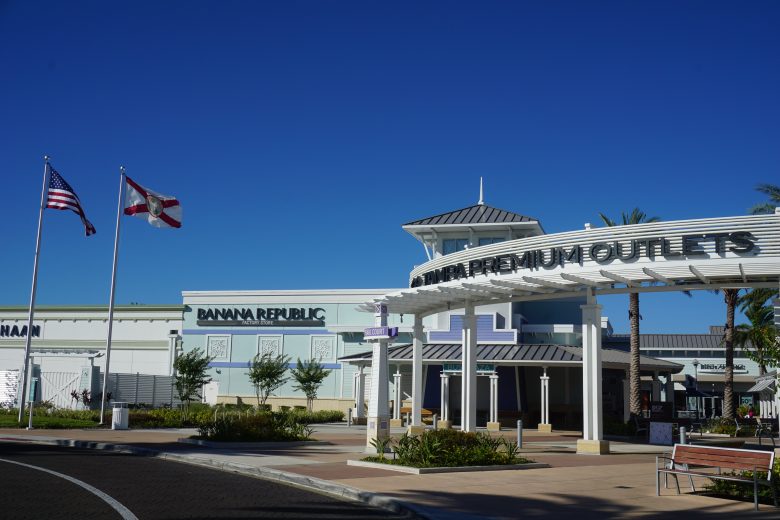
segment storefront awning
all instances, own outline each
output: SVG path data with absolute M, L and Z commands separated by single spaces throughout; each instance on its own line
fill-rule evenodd
M 775 382 L 774 378 L 767 378 L 757 381 L 751 388 L 746 391 L 749 393 L 753 393 L 760 392 L 774 386 Z

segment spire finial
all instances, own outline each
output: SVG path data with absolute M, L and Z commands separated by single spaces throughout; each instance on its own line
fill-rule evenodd
M 484 205 L 483 188 L 483 179 L 484 178 L 480 177 L 480 188 L 478 205 Z

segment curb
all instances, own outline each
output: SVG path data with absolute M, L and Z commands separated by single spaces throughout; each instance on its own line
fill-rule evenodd
M 146 448 L 140 448 L 129 445 L 69 439 L 32 439 L 28 437 L 5 436 L 0 442 L 27 442 L 25 443 L 109 451 L 159 458 L 218 470 L 287 484 L 315 491 L 351 501 L 361 503 L 396 513 L 410 513 L 413 518 L 425 519 L 440 516 L 426 508 L 387 496 L 341 484 L 321 479 L 274 469 L 183 455 Z
M 327 441 L 302 441 L 280 442 L 232 442 L 210 441 L 198 439 L 186 438 L 180 438 L 176 440 L 178 443 L 194 445 L 212 448 L 235 449 L 245 449 L 250 448 L 270 450 L 277 449 L 284 449 L 292 447 L 311 446 L 329 446 L 333 444 Z
M 497 471 L 526 470 L 533 469 L 550 468 L 550 465 L 546 463 L 530 463 L 505 465 L 475 466 L 438 467 L 418 468 L 414 467 L 380 463 L 358 460 L 347 460 L 347 466 L 364 467 L 419 475 L 445 473 L 472 472 Z

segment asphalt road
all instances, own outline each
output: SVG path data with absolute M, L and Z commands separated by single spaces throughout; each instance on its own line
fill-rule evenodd
M 211 519 L 266 518 L 346 519 L 409 518 L 404 516 L 281 484 L 263 480 L 180 463 L 139 456 L 96 451 L 0 442 L 0 517 L 7 519 L 133 519 Z M 60 475 L 77 479 L 93 491 Z M 30 467 L 45 468 L 47 472 Z

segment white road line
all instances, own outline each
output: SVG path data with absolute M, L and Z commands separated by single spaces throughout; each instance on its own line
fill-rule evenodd
M 70 476 L 45 468 L 5 459 L 0 459 L 0 462 L 4 462 L 41 471 L 64 479 L 73 483 L 83 488 L 97 496 L 104 501 L 120 514 L 123 519 L 128 520 L 138 520 L 138 518 L 127 508 L 115 499 L 96 488 L 82 481 Z

